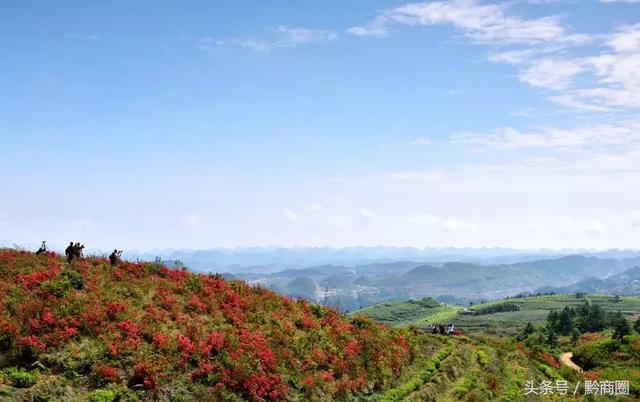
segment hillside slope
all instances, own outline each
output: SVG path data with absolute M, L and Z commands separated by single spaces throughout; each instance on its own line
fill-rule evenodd
M 4 400 L 94 401 L 137 400 L 205 401 L 210 400 L 342 400 L 383 390 L 391 386 L 402 367 L 412 361 L 414 337 L 408 330 L 387 328 L 362 317 L 348 319 L 329 309 L 282 297 L 268 290 L 248 286 L 243 282 L 225 280 L 218 276 L 197 275 L 148 263 L 123 263 L 113 270 L 104 258 L 93 257 L 69 264 L 54 254 L 40 256 L 20 251 L 0 249 L 0 397 Z

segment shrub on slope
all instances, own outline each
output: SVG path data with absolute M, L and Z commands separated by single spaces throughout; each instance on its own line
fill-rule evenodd
M 179 397 L 218 400 L 266 400 L 335 398 L 387 388 L 401 367 L 412 359 L 413 340 L 408 330 L 390 329 L 362 317 L 347 319 L 333 310 L 280 296 L 268 290 L 250 287 L 243 282 L 225 280 L 218 276 L 197 275 L 152 264 L 125 262 L 113 270 L 105 258 L 91 257 L 69 265 L 53 253 L 43 256 L 0 248 L 0 335 L 1 365 L 30 368 L 35 363 L 46 375 L 65 378 L 72 386 L 87 391 L 99 388 L 128 387 L 133 398 L 161 399 Z

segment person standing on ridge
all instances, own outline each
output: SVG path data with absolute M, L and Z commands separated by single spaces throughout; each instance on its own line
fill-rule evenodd
M 119 250 L 115 249 L 114 250 L 109 257 L 109 260 L 112 267 L 116 267 L 116 266 L 121 260 L 122 251 L 117 251 Z
M 36 253 L 34 254 L 39 255 L 46 253 L 48 250 L 47 251 L 46 241 L 42 241 L 42 243 L 40 247 L 36 252 Z
M 73 242 L 70 242 L 69 246 L 65 249 L 65 254 L 67 257 L 68 264 L 69 262 L 70 264 L 73 260 L 75 256 L 75 247 Z
M 82 245 L 78 242 L 76 242 L 74 246 L 73 244 L 73 254 L 75 259 L 79 259 L 78 260 L 83 258 L 83 250 L 85 247 L 82 243 Z

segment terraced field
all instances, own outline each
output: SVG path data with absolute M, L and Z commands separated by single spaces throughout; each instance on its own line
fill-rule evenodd
M 498 344 L 494 341 L 473 337 L 448 338 L 436 335 L 422 334 L 421 354 L 417 361 L 406 371 L 398 386 L 383 394 L 374 396 L 372 400 L 381 402 L 402 401 L 436 401 L 440 402 L 469 401 L 555 401 L 568 399 L 557 395 L 525 397 L 525 381 L 534 381 L 537 385 L 543 381 L 567 380 L 569 388 L 575 387 L 577 378 L 563 370 L 559 371 L 531 359 L 506 344 Z
M 431 298 L 425 298 L 418 300 L 412 300 L 400 302 L 389 302 L 383 303 L 352 312 L 351 315 L 365 315 L 377 321 L 388 325 L 397 326 L 404 326 L 415 325 L 415 321 L 420 321 L 444 312 L 447 308 Z M 455 311 L 460 308 L 457 307 Z
M 617 297 L 605 295 L 589 295 L 582 297 L 571 295 L 554 295 L 511 299 L 478 305 L 468 308 L 436 304 L 432 300 L 389 303 L 368 308 L 354 313 L 368 315 L 392 325 L 415 325 L 422 328 L 434 323 L 445 323 L 454 322 L 467 336 L 451 337 L 428 334 L 419 335 L 421 342 L 416 361 L 406 369 L 397 386 L 382 394 L 372 396 L 358 401 L 430 401 L 443 402 L 466 401 L 520 401 L 601 400 L 584 394 L 584 377 L 567 366 L 560 365 L 557 359 L 562 352 L 572 348 L 569 338 L 563 338 L 558 349 L 543 356 L 524 349 L 509 336 L 495 336 L 516 334 L 527 322 L 542 323 L 551 310 L 560 310 L 567 306 L 575 308 L 587 303 L 599 304 L 606 312 L 620 311 L 627 316 L 637 315 L 640 310 L 640 297 Z M 525 384 L 528 380 L 538 385 L 547 380 L 553 385 L 558 381 L 566 381 L 569 395 L 525 395 Z M 488 314 L 475 315 L 467 313 L 500 303 L 516 303 L 521 310 Z M 634 368 L 629 371 L 625 365 L 618 371 L 613 371 L 609 378 L 620 379 L 633 378 Z M 638 400 L 632 396 L 617 396 L 605 400 L 629 401 Z M 576 397 L 571 395 L 580 381 Z
M 442 307 L 435 308 L 430 314 L 413 321 L 411 324 L 417 327 L 422 328 L 434 324 L 438 324 L 446 325 L 454 320 L 463 309 L 462 307 L 454 306 L 440 306 Z

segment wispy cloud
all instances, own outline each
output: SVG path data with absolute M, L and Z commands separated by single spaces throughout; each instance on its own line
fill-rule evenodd
M 101 38 L 97 35 L 93 34 L 65 34 L 64 36 L 66 39 L 77 40 L 91 41 L 100 39 Z
M 283 216 L 286 221 L 290 223 L 296 223 L 302 220 L 302 216 L 298 213 L 290 209 L 286 208 L 285 207 L 282 211 Z
M 546 91 L 545 98 L 559 106 L 582 113 L 612 112 L 618 109 L 629 109 L 640 108 L 640 53 L 640 24 L 617 27 L 612 34 L 587 34 L 574 32 L 556 15 L 528 18 L 515 14 L 512 6 L 517 2 L 484 3 L 474 0 L 456 0 L 447 2 L 442 1 L 410 3 L 379 12 L 373 20 L 366 24 L 348 29 L 349 33 L 362 36 L 388 36 L 398 27 L 445 25 L 451 26 L 471 43 L 490 47 L 487 57 L 490 61 L 512 65 L 518 69 L 518 80 L 531 86 Z M 577 54 L 573 48 L 587 44 L 593 45 Z M 624 2 L 636 2 L 640 0 L 628 0 Z M 601 0 L 606 3 L 614 0 Z
M 510 113 L 512 116 L 523 117 L 524 117 L 528 118 L 534 116 L 534 109 L 530 107 L 525 107 L 518 109 Z
M 333 41 L 337 38 L 337 34 L 332 31 L 297 27 L 289 27 L 281 25 L 274 28 L 270 28 L 267 33 L 266 38 L 244 38 L 216 39 L 208 37 L 201 38 L 200 43 L 200 48 L 207 50 L 213 50 L 221 47 L 234 46 L 254 51 L 267 53 L 280 48 L 289 48 L 299 46 L 317 44 L 325 44 Z
M 477 43 L 500 44 L 536 44 L 563 41 L 564 42 L 578 42 L 588 40 L 588 36 L 568 33 L 557 16 L 528 19 L 517 16 L 508 12 L 510 5 L 506 3 L 496 4 L 482 4 L 473 0 L 456 0 L 445 2 L 438 1 L 434 2 L 410 3 L 388 10 L 380 12 L 374 20 L 365 25 L 349 28 L 346 32 L 361 36 L 384 36 L 389 35 L 394 26 L 414 26 L 451 25 L 461 32 L 466 37 Z
M 532 62 L 531 66 L 520 74 L 519 80 L 527 83 L 532 86 L 550 89 L 559 90 L 569 87 L 572 83 L 573 78 L 584 70 L 580 62 L 572 59 L 566 60 L 560 59 L 546 58 Z
M 428 145 L 432 144 L 432 140 L 428 138 L 420 137 L 422 138 L 418 138 L 410 142 L 411 145 Z
M 569 150 L 574 151 L 580 149 L 594 150 L 615 147 L 627 149 L 640 149 L 640 120 L 629 120 L 615 123 L 592 125 L 567 129 L 548 127 L 525 133 L 510 127 L 498 128 L 487 134 L 475 133 L 459 133 L 451 137 L 452 142 L 475 145 L 500 150 L 509 150 L 519 148 L 554 148 L 558 150 Z

